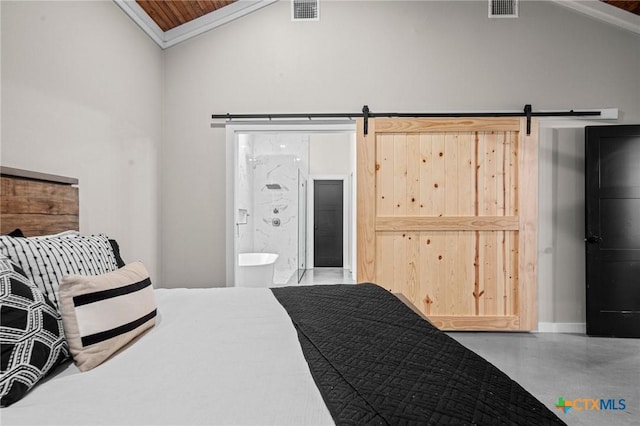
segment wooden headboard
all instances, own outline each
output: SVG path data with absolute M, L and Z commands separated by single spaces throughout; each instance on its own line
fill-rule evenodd
M 79 210 L 78 179 L 72 178 L 6 167 L 0 167 L 0 233 L 7 233 L 19 228 L 27 236 L 32 236 L 53 234 L 67 230 L 79 230 Z

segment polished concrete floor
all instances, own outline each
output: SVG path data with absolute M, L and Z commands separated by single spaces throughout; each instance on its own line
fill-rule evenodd
M 354 284 L 355 282 L 352 278 L 350 271 L 342 268 L 337 268 L 324 267 L 320 268 L 308 269 L 305 273 L 299 283 L 299 285 L 335 284 Z M 297 285 L 295 273 L 287 285 Z
M 595 338 L 577 334 L 540 333 L 450 332 L 449 335 L 493 364 L 512 378 L 547 406 L 569 425 L 592 426 L 625 425 L 640 425 L 640 339 Z M 318 268 L 307 270 L 299 285 L 353 283 L 350 272 L 339 268 Z M 579 399 L 600 400 L 614 400 L 616 410 L 592 410 L 592 402 L 575 401 Z M 578 403 L 577 407 L 565 413 L 555 407 L 560 397 L 567 401 L 574 401 Z M 619 402 L 624 399 L 624 410 Z M 296 285 L 293 279 L 288 285 Z
M 503 371 L 556 413 L 560 419 L 571 425 L 640 425 L 640 339 L 597 338 L 574 334 L 546 333 L 519 333 L 455 332 L 448 334 L 462 344 L 480 355 Z M 587 403 L 588 410 L 572 409 L 565 413 L 555 407 L 559 397 L 563 397 L 565 401 L 578 399 L 612 399 L 616 401 L 615 408 L 622 408 L 619 400 L 624 399 L 625 410 L 591 410 L 593 403 Z M 577 408 L 583 408 L 585 402 L 579 401 Z

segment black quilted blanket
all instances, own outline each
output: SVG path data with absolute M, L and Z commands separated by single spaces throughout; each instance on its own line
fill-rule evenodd
M 483 358 L 432 326 L 385 289 L 373 284 L 353 285 L 289 287 L 272 289 L 275 296 L 289 314 L 297 330 L 300 342 L 314 379 L 337 425 L 379 424 L 384 425 L 433 424 L 501 424 L 526 425 L 564 424 L 559 418 L 523 388 Z

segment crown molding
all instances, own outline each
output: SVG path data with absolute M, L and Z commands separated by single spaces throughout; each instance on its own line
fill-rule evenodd
M 598 0 L 550 0 L 555 3 L 564 7 L 569 8 L 587 15 L 594 18 L 617 26 L 633 32 L 640 35 L 640 16 L 634 14 L 623 10 L 619 8 Z
M 162 30 L 134 0 L 113 0 L 160 48 L 165 49 L 234 20 L 273 3 L 278 0 L 239 0 L 229 5 L 165 32 Z

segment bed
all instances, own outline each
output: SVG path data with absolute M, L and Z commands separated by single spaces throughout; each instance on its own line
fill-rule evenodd
M 54 343 L 50 332 L 49 367 L 19 398 L 1 409 L 2 425 L 83 424 L 180 425 L 195 424 L 250 425 L 403 424 L 564 424 L 551 410 L 490 363 L 432 326 L 405 301 L 374 284 L 266 288 L 154 289 L 140 262 L 124 263 L 114 241 L 105 236 L 85 236 L 66 230 L 77 229 L 77 222 L 69 224 L 69 212 L 78 208 L 53 208 L 60 193 L 77 192 L 77 181 L 62 181 L 53 176 L 25 175 L 20 171 L 3 169 L 1 230 L 0 243 L 0 254 L 4 255 L 2 310 L 12 308 L 8 298 L 21 280 L 33 299 L 40 297 L 41 318 L 49 317 L 49 330 L 59 324 L 60 336 Z M 7 341 L 19 333 L 3 319 L 0 334 L 3 340 L 1 392 L 6 393 L 9 382 L 19 383 L 19 370 L 9 368 L 17 350 L 9 351 Z M 16 230 L 35 206 L 49 206 L 46 216 L 65 215 L 63 228 L 29 225 L 36 232 L 21 237 Z M 46 258 L 43 283 L 24 253 L 23 247 L 60 251 Z M 12 189 L 20 179 L 48 187 L 40 201 L 18 202 L 22 191 Z M 76 255 L 83 251 L 82 273 L 64 274 L 51 258 Z M 124 313 L 108 303 L 133 295 Z M 56 276 L 60 283 L 47 287 L 46 275 Z M 136 327 L 112 326 L 119 319 Z M 35 370 L 28 368 L 21 371 L 32 379 Z M 7 205 L 18 206 L 21 212 L 8 212 Z M 64 194 L 62 204 L 77 203 Z M 39 196 L 30 192 L 27 198 L 37 200 Z M 57 222 L 48 216 L 47 223 Z

